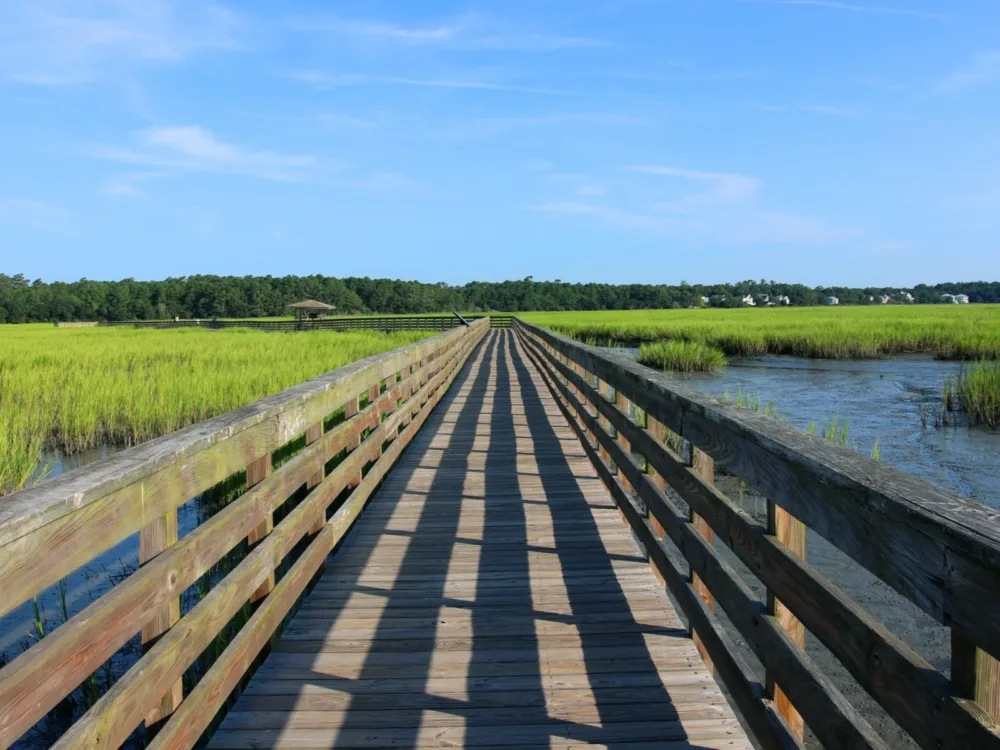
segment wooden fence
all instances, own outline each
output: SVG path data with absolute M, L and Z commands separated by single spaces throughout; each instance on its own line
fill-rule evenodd
M 800 747 L 805 724 L 827 748 L 887 748 L 887 743 L 807 656 L 803 648 L 806 629 L 819 640 L 888 714 L 924 748 L 1000 748 L 1000 671 L 995 656 L 1000 655 L 1000 513 L 766 417 L 721 402 L 621 356 L 581 344 L 516 319 L 514 326 L 556 395 L 613 497 L 686 617 L 700 652 L 729 692 L 762 748 Z M 949 680 L 804 561 L 808 526 L 952 632 L 952 660 Z M 716 464 L 741 479 L 769 500 L 767 524 L 758 523 L 713 484 Z M 714 612 L 719 605 L 767 672 L 763 685 L 755 678 Z M 765 603 L 756 598 L 738 573 L 720 555 L 719 544 L 727 545 L 768 590 Z
M 0 616 L 8 612 L 121 542 L 138 537 L 140 568 L 0 670 L 0 747 L 7 747 L 84 682 L 137 633 L 148 650 L 59 740 L 56 747 L 104 748 L 119 746 L 142 722 L 158 728 L 153 747 L 193 746 L 363 507 L 368 498 L 436 404 L 491 323 L 482 320 L 385 354 L 370 357 L 225 415 L 144 444 L 6 498 L 0 506 Z M 245 473 L 246 492 L 178 540 L 177 508 L 223 481 Z M 188 695 L 182 695 L 182 675 L 248 601 L 253 614 Z M 182 617 L 178 597 L 245 539 L 250 545 L 247 556 Z M 272 454 L 298 439 L 305 448 L 273 470 Z M 282 576 L 275 573 L 294 549 L 300 554 Z M 307 493 L 297 504 L 286 503 L 304 487 Z
M 482 319 L 489 319 L 491 328 L 510 328 L 512 315 L 464 315 L 464 320 L 454 315 L 446 316 L 437 315 L 409 316 L 362 316 L 313 320 L 192 320 L 170 321 L 126 321 L 104 322 L 101 326 L 132 326 L 140 328 L 157 328 L 200 327 L 212 330 L 231 328 L 247 328 L 276 332 L 288 332 L 318 330 L 336 331 L 359 330 L 376 330 L 386 332 L 413 330 L 445 331 Z

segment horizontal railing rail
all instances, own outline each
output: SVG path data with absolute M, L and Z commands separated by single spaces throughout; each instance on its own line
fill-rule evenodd
M 373 330 L 389 332 L 411 330 L 423 330 L 444 331 L 488 317 L 491 328 L 510 328 L 512 316 L 495 314 L 458 316 L 454 315 L 381 316 L 358 316 L 312 320 L 221 320 L 207 319 L 171 321 L 119 321 L 101 322 L 100 326 L 127 326 L 162 329 L 184 327 L 199 327 L 211 330 L 242 328 L 276 332 L 290 332 L 315 330 L 328 331 Z
M 800 747 L 806 724 L 825 748 L 887 748 L 887 744 L 803 650 L 805 630 L 813 634 L 900 726 L 923 748 L 1000 748 L 1000 606 L 1000 513 L 770 418 L 720 401 L 620 355 L 590 347 L 515 318 L 514 327 L 556 397 L 617 504 L 690 623 L 692 635 L 762 747 Z M 806 526 L 816 532 L 951 631 L 953 653 L 949 680 L 805 561 Z M 767 498 L 767 525 L 760 523 L 714 486 L 715 462 Z M 714 613 L 718 604 L 767 673 L 762 686 Z M 716 540 L 727 547 L 768 590 L 762 603 L 720 553 Z
M 0 506 L 0 616 L 12 610 L 116 545 L 138 538 L 140 568 L 0 669 L 0 747 L 6 747 L 35 725 L 139 633 L 145 652 L 58 740 L 57 747 L 118 747 L 142 722 L 155 730 L 152 746 L 174 748 L 194 745 L 362 509 L 369 497 L 447 389 L 490 324 L 483 320 L 393 351 L 364 359 L 232 412 L 138 446 L 7 497 Z M 178 539 L 178 507 L 245 471 L 245 492 Z M 249 617 L 185 698 L 182 692 L 182 675 L 249 602 Z M 246 540 L 246 556 L 181 617 L 178 597 Z M 301 449 L 288 460 L 289 444 Z M 273 459 L 279 450 L 287 450 L 281 462 Z

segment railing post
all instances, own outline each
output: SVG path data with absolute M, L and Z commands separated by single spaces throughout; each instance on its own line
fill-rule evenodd
M 714 485 L 715 477 L 715 464 L 713 458 L 691 444 L 690 462 L 692 467 L 707 484 Z M 714 533 L 708 523 L 696 513 L 689 509 L 689 518 L 697 533 L 710 545 L 714 545 Z M 689 577 L 695 591 L 710 610 L 714 609 L 714 598 L 708 588 L 698 576 L 692 572 Z M 697 633 L 692 630 L 692 638 L 706 666 L 712 671 L 712 663 L 707 651 Z
M 804 524 L 772 501 L 767 501 L 768 531 L 795 556 L 805 560 L 806 553 L 806 528 Z M 766 676 L 766 687 L 768 695 L 795 735 L 801 740 L 804 735 L 804 722 L 789 697 L 774 680 L 769 671 Z M 805 629 L 801 622 L 768 589 L 767 594 L 767 612 L 776 619 L 778 624 L 799 648 L 805 648 Z
M 1000 661 L 999 661 L 953 630 L 951 638 L 951 678 L 959 694 L 963 697 L 973 700 L 996 722 L 1000 723 Z
M 246 473 L 248 490 L 265 480 L 271 471 L 271 454 L 267 453 L 247 466 Z M 251 548 L 265 538 L 273 530 L 273 512 L 269 512 L 263 522 L 249 534 L 247 541 Z M 268 577 L 250 597 L 248 601 L 252 604 L 266 597 L 275 586 L 275 576 L 273 570 Z
M 308 428 L 306 432 L 305 439 L 306 446 L 312 445 L 322 437 L 323 433 L 323 422 L 321 421 Z M 318 470 L 306 480 L 306 489 L 308 491 L 319 485 L 323 481 L 325 473 L 323 467 Z M 309 534 L 315 534 L 322 530 L 326 522 L 325 513 L 320 513 L 314 524 L 310 529 Z
M 631 402 L 621 392 L 616 389 L 615 400 L 615 404 L 618 410 L 628 418 L 631 418 Z M 618 432 L 616 440 L 626 454 L 631 454 L 631 447 L 629 442 L 621 432 Z M 632 486 L 626 477 L 620 466 L 617 473 L 619 479 L 628 491 L 632 492 Z
M 178 541 L 178 523 L 176 510 L 162 516 L 139 531 L 139 559 L 140 565 L 147 563 Z M 152 647 L 162 634 L 171 628 L 180 619 L 180 601 L 179 596 L 156 611 L 152 618 L 142 627 L 141 636 L 144 651 Z M 183 680 L 178 680 L 161 700 L 158 706 L 147 715 L 145 721 L 147 728 L 153 729 L 177 709 L 183 698 Z
M 345 421 L 349 421 L 359 413 L 359 397 L 354 395 L 345 405 Z M 361 431 L 356 429 L 348 446 L 348 453 L 359 448 L 361 441 Z M 360 484 L 361 480 L 361 469 L 359 469 L 357 475 L 349 480 L 346 484 L 347 490 L 352 490 Z

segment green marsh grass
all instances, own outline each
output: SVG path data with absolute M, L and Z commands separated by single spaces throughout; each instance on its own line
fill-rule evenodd
M 715 347 L 698 342 L 678 340 L 670 340 L 641 345 L 637 355 L 637 360 L 640 364 L 665 370 L 688 373 L 699 372 L 714 372 L 726 366 L 726 355 Z
M 243 329 L 212 331 L 194 328 L 160 330 L 125 328 L 62 328 L 40 325 L 0 326 L 0 496 L 19 489 L 39 472 L 46 449 L 73 453 L 102 444 L 135 444 L 226 412 L 356 360 L 424 338 L 432 333 L 416 331 L 392 333 L 319 331 L 283 334 Z
M 818 358 L 856 359 L 873 358 L 906 353 L 931 353 L 943 359 L 970 360 L 1000 358 L 1000 305 L 856 306 L 852 307 L 736 309 L 652 310 L 522 313 L 522 318 L 575 338 L 599 343 L 628 342 L 688 341 L 715 347 L 730 356 L 756 356 L 778 354 Z
M 991 428 L 1000 427 L 1000 361 L 983 361 L 962 370 L 954 379 L 948 378 L 945 383 L 943 397 L 946 410 L 965 413 L 972 422 L 986 425 Z

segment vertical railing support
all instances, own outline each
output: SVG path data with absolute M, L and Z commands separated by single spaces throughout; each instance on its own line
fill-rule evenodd
M 271 471 L 271 454 L 269 453 L 248 465 L 246 470 L 247 486 L 248 490 L 265 480 Z M 247 541 L 252 548 L 272 532 L 273 526 L 273 512 L 269 512 L 263 522 L 249 534 Z M 275 576 L 273 570 L 264 582 L 251 595 L 248 601 L 252 604 L 266 597 L 275 586 Z
M 806 554 L 806 529 L 805 524 L 771 501 L 767 501 L 768 531 L 795 556 L 805 560 Z M 768 673 L 766 677 L 766 689 L 775 706 L 795 735 L 801 740 L 804 736 L 804 722 L 788 696 Z M 768 589 L 767 596 L 767 610 L 776 620 L 792 641 L 803 649 L 805 645 L 805 629 L 801 622 Z
M 714 485 L 715 477 L 715 463 L 712 457 L 695 447 L 691 444 L 690 457 L 690 464 L 707 484 Z M 708 523 L 697 514 L 689 510 L 689 519 L 698 534 L 710 545 L 714 545 L 714 533 Z M 692 586 L 705 604 L 710 610 L 714 608 L 714 598 L 708 588 L 698 576 L 692 572 L 690 578 Z M 709 670 L 713 669 L 711 660 L 697 632 L 691 631 L 692 638 L 698 651 Z
M 313 425 L 307 429 L 305 437 L 306 446 L 312 445 L 322 437 L 323 433 L 323 422 L 322 421 Z M 307 479 L 306 484 L 307 492 L 317 486 L 323 481 L 325 473 L 324 468 L 321 468 Z M 322 530 L 326 521 L 325 512 L 321 512 L 317 517 L 313 525 L 310 529 L 309 534 L 315 534 Z
M 979 648 L 973 643 L 952 630 L 951 647 L 952 656 L 951 667 L 951 678 L 960 696 L 973 700 L 989 715 L 994 722 L 1000 723 L 1000 662 L 988 653 Z
M 178 528 L 177 511 L 173 510 L 140 530 L 139 537 L 139 559 L 140 565 L 147 563 L 178 541 Z M 179 596 L 158 609 L 151 619 L 142 627 L 141 638 L 144 650 L 148 650 L 160 637 L 180 619 L 180 601 Z M 183 680 L 177 680 L 155 708 L 146 716 L 145 723 L 148 729 L 154 730 L 177 709 L 183 698 Z

